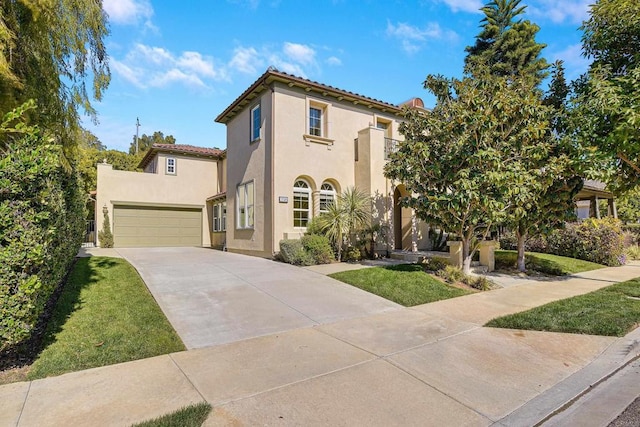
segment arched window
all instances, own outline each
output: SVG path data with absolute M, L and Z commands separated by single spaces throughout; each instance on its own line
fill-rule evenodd
M 335 189 L 333 185 L 327 182 L 322 184 L 320 191 L 319 210 L 320 213 L 328 212 L 329 205 L 335 203 L 336 197 L 336 193 Z
M 310 188 L 307 182 L 303 180 L 297 180 L 294 185 L 293 200 L 294 227 L 306 227 L 310 217 L 310 209 L 311 193 Z

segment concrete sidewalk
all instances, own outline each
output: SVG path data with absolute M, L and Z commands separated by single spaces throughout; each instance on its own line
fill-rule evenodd
M 215 407 L 206 425 L 429 425 L 528 426 L 538 423 L 640 354 L 640 328 L 623 338 L 494 329 L 481 327 L 489 318 L 530 308 L 550 301 L 587 292 L 640 275 L 640 265 L 604 269 L 562 281 L 526 284 L 410 308 L 402 309 L 210 347 L 0 387 L 0 425 L 38 426 L 57 425 L 127 425 L 170 412 L 185 405 L 206 400 Z

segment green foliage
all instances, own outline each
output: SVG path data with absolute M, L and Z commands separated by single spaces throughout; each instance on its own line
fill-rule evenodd
M 542 331 L 596 335 L 616 336 L 620 337 L 625 335 L 636 327 L 640 321 L 640 305 L 637 300 L 640 295 L 640 280 L 635 279 L 620 283 L 586 294 L 553 302 L 527 311 L 491 320 L 484 326 L 516 329 L 537 330 Z
M 317 217 L 314 221 L 313 227 L 318 232 L 326 236 L 335 248 L 338 259 L 342 259 L 342 252 L 344 248 L 355 235 L 366 227 L 370 220 L 371 204 L 371 197 L 354 187 L 351 187 L 344 190 L 337 198 L 336 202 L 329 205 L 326 212 Z
M 283 261 L 290 264 L 306 266 L 313 265 L 313 258 L 304 248 L 301 241 L 297 239 L 286 239 L 280 241 L 280 252 L 279 254 Z
M 136 143 L 135 136 L 129 147 L 129 155 L 135 155 L 142 156 L 150 149 L 153 144 L 176 144 L 176 139 L 171 135 L 164 136 L 163 132 L 156 131 L 150 136 L 144 134 L 138 138 L 137 147 L 138 145 L 138 153 L 136 153 Z
M 598 269 L 603 267 L 603 265 L 587 261 L 552 254 L 528 252 L 525 255 L 526 268 L 541 273 L 560 276 Z M 495 252 L 495 267 L 499 270 L 510 270 L 516 267 L 517 263 L 517 253 L 513 251 L 499 250 Z
M 591 7 L 589 19 L 583 24 L 583 50 L 587 56 L 594 59 L 588 71 L 576 84 L 576 95 L 573 100 L 572 119 L 573 134 L 598 163 L 598 168 L 603 171 L 610 189 L 625 191 L 637 187 L 640 181 L 640 95 L 640 2 L 633 0 L 600 0 Z
M 491 280 L 484 276 L 473 276 L 467 275 L 463 280 L 464 283 L 469 286 L 480 291 L 486 291 L 490 290 L 494 287 L 494 283 Z
M 601 219 L 589 218 L 579 223 L 569 224 L 563 229 L 552 232 L 548 237 L 548 253 L 580 259 L 610 266 L 616 266 L 624 264 L 624 238 L 620 221 L 609 217 Z
M 636 244 L 631 246 L 630 246 L 625 249 L 625 253 L 627 257 L 627 259 L 634 260 L 640 260 L 640 246 Z
M 480 9 L 486 15 L 481 22 L 482 30 L 476 38 L 476 45 L 465 48 L 469 55 L 465 58 L 465 71 L 472 74 L 479 65 L 489 67 L 493 75 L 507 77 L 514 76 L 532 78 L 532 82 L 537 85 L 546 77 L 548 65 L 544 58 L 539 57 L 542 50 L 546 45 L 538 43 L 534 39 L 540 28 L 529 21 L 516 19 L 525 12 L 526 6 L 520 6 L 520 0 L 492 0 Z
M 616 203 L 618 218 L 624 222 L 636 223 L 640 222 L 640 189 L 636 189 L 623 195 L 616 199 Z
M 207 419 L 210 411 L 211 411 L 211 405 L 206 402 L 196 404 L 187 406 L 171 413 L 151 420 L 136 424 L 131 427 L 201 427 Z
M 44 348 L 32 365 L 28 376 L 30 380 L 86 369 L 150 357 L 184 350 L 184 346 L 153 298 L 135 269 L 123 259 L 103 257 L 78 258 L 59 298 L 44 337 Z
M 436 251 L 443 251 L 446 247 L 447 240 L 447 236 L 441 227 L 437 232 L 434 230 L 430 231 L 429 237 L 431 244 L 431 250 Z
M 84 230 L 84 199 L 81 193 L 77 176 L 64 170 L 60 165 L 61 147 L 50 143 L 33 128 L 25 128 L 22 138 L 8 140 L 5 154 L 0 160 L 0 350 L 16 345 L 30 336 L 48 300 L 67 272 L 80 246 Z
M 83 110 L 91 116 L 95 117 L 89 94 L 96 100 L 100 99 L 110 80 L 108 61 L 104 39 L 108 35 L 107 18 L 100 2 L 92 0 L 57 0 L 43 1 L 5 0 L 0 3 L 0 111 L 9 111 L 29 99 L 35 99 L 39 109 L 31 112 L 30 121 L 49 131 L 65 149 L 65 154 L 69 154 L 68 148 L 74 145 L 73 135 L 79 124 L 79 110 Z M 91 78 L 92 87 L 87 89 L 87 82 Z
M 102 230 L 98 231 L 98 238 L 100 243 L 100 247 L 105 248 L 114 248 L 114 237 L 112 233 L 111 228 L 108 212 L 104 212 L 104 217 Z
M 334 258 L 334 255 L 329 241 L 327 237 L 320 235 L 305 235 L 300 240 L 303 247 L 311 256 L 315 264 L 326 264 L 331 263 Z
M 448 259 L 443 257 L 434 257 L 430 258 L 426 258 L 423 263 L 423 267 L 428 271 L 435 272 L 441 270 L 443 270 L 446 266 L 450 265 Z
M 359 261 L 362 259 L 362 255 L 360 250 L 358 247 L 352 246 L 348 246 L 343 253 L 343 261 L 352 262 Z
M 462 281 L 466 276 L 464 272 L 458 267 L 450 265 L 446 265 L 442 270 L 439 270 L 435 273 L 444 280 L 449 283 L 457 283 Z

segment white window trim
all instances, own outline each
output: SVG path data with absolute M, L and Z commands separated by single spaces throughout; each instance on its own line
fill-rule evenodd
M 165 174 L 170 175 L 176 175 L 177 173 L 177 159 L 174 157 L 167 157 L 165 163 Z M 170 165 L 170 161 L 172 161 L 174 165 Z M 173 167 L 173 171 L 170 171 L 170 167 Z
M 333 203 L 336 203 L 337 193 L 335 185 L 330 182 L 324 182 L 321 187 L 320 191 L 319 196 L 319 204 L 318 202 L 319 209 L 319 213 L 321 214 L 327 212 L 327 210 L 323 210 L 322 207 L 322 200 L 323 196 L 331 196 L 333 200 Z M 325 184 L 331 186 L 333 190 L 325 190 L 321 188 L 325 185 Z
M 307 144 L 311 142 L 323 144 L 330 146 L 333 146 L 334 141 L 331 137 L 331 104 L 323 101 L 307 97 L 305 104 L 305 132 L 303 136 L 304 139 Z M 310 129 L 310 108 L 315 108 L 321 110 L 321 136 L 312 135 Z
M 293 202 L 292 206 L 293 210 L 293 224 L 292 224 L 295 229 L 306 229 L 308 225 L 300 226 L 295 224 L 296 220 L 295 216 L 295 212 L 307 212 L 307 224 L 312 218 L 312 203 L 313 205 L 311 185 L 304 179 L 296 179 L 294 183 L 293 190 Z M 296 193 L 303 193 L 307 195 L 307 209 L 295 208 L 295 199 Z M 307 188 L 297 187 L 295 185 L 299 180 L 307 184 Z
M 222 232 L 226 231 L 226 201 L 222 201 L 214 204 L 213 207 L 213 219 L 212 228 L 213 232 Z
M 250 141 L 251 143 L 255 142 L 259 142 L 261 140 L 262 122 L 261 104 L 259 103 L 250 109 Z M 254 118 L 254 113 L 257 109 L 260 115 L 259 120 L 259 126 L 257 131 L 257 135 L 254 134 L 254 130 L 255 125 Z
M 254 229 L 255 211 L 255 183 L 253 179 L 242 183 L 237 186 L 236 193 L 236 205 L 235 209 L 236 215 L 236 229 Z M 253 199 L 253 204 L 248 204 L 249 196 L 248 198 L 249 193 L 248 189 L 250 183 L 253 194 L 252 201 Z M 244 190 L 244 205 L 240 207 L 240 192 Z M 244 216 L 244 226 L 241 226 L 241 217 Z M 244 213 L 241 215 L 241 208 L 244 208 Z

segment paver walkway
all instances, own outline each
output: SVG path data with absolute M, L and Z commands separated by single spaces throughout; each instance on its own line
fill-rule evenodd
M 460 425 L 531 426 L 617 368 L 639 354 L 640 328 L 621 339 L 606 337 L 482 328 L 488 318 L 521 310 L 553 300 L 586 292 L 640 275 L 640 264 L 612 269 L 604 269 L 567 280 L 522 285 L 406 309 L 400 309 L 236 342 L 38 380 L 0 387 L 0 425 L 38 426 L 57 425 L 126 425 L 163 414 L 187 404 L 207 400 L 215 407 L 206 425 Z

